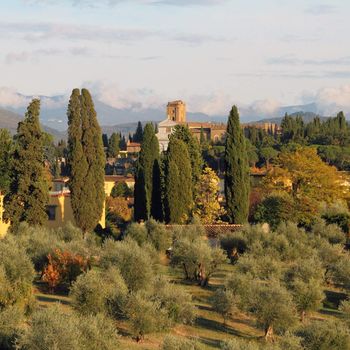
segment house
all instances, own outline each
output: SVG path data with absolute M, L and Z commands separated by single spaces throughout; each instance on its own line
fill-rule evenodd
M 105 178 L 105 190 L 106 196 L 110 196 L 113 188 L 116 184 L 121 182 L 125 182 L 129 189 L 134 190 L 135 180 L 133 176 L 108 175 L 106 175 Z
M 141 149 L 141 144 L 136 142 L 131 142 L 130 139 L 127 143 L 127 154 L 134 153 L 139 153 Z

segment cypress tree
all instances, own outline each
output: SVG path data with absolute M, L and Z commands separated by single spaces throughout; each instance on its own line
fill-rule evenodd
M 137 174 L 135 181 L 135 220 L 148 220 L 152 213 L 152 207 L 154 207 L 153 211 L 159 220 L 158 208 L 160 205 L 161 197 L 157 190 L 153 191 L 153 184 L 160 183 L 159 152 L 159 143 L 154 131 L 152 123 L 147 123 L 144 130 L 142 139 L 140 155 L 139 156 Z
M 105 197 L 104 188 L 104 175 L 105 157 L 103 147 L 101 131 L 97 118 L 92 99 L 88 90 L 82 88 L 81 95 L 79 90 L 75 89 L 72 93 L 68 108 L 68 146 L 69 152 L 68 161 L 70 172 L 71 203 L 76 225 L 82 229 L 84 233 L 96 227 L 102 215 Z
M 225 165 L 226 169 L 225 178 L 225 191 L 227 207 L 227 212 L 230 222 L 236 224 L 242 224 L 247 222 L 249 206 L 249 200 L 250 184 L 249 169 L 245 138 L 240 125 L 238 110 L 236 106 L 233 106 L 229 116 L 227 127 L 227 134 L 225 148 Z
M 118 156 L 120 149 L 119 145 L 120 143 L 120 136 L 116 133 L 112 133 L 112 134 L 109 140 L 108 147 L 108 156 L 114 158 L 115 158 Z
M 172 138 L 169 143 L 166 164 L 165 195 L 165 213 L 167 222 L 174 223 L 183 223 L 188 220 L 193 206 L 192 187 L 192 178 L 190 157 L 186 146 L 184 142 L 175 138 Z
M 202 172 L 203 162 L 200 145 L 198 141 L 191 133 L 188 127 L 183 125 L 176 125 L 169 139 L 177 139 L 183 141 L 185 144 L 189 154 L 192 171 L 192 189 L 194 190 L 195 187 Z M 192 194 L 195 196 L 195 193 Z
M 139 121 L 137 126 L 136 131 L 133 136 L 132 139 L 133 142 L 141 143 L 142 142 L 143 134 L 143 130 L 141 122 Z
M 5 217 L 11 222 L 12 227 L 16 228 L 20 222 L 24 221 L 31 225 L 43 225 L 47 219 L 46 207 L 48 203 L 48 186 L 44 159 L 43 134 L 41 130 L 39 121 L 40 107 L 40 100 L 34 99 L 29 105 L 23 121 L 18 124 L 15 148 L 12 159 L 11 170 L 12 176 L 9 193 L 5 196 Z

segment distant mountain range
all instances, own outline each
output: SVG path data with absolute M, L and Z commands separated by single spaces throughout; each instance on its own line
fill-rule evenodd
M 300 112 L 295 112 L 288 115 L 295 118 L 300 115 L 303 119 L 304 123 L 308 123 L 314 120 L 315 117 L 319 117 L 321 121 L 321 122 L 325 121 L 331 117 L 329 117 L 320 116 L 317 114 L 312 112 L 306 112 L 298 111 Z M 257 121 L 257 123 L 264 123 L 268 122 L 273 123 L 280 125 L 282 121 L 284 116 L 280 116 L 282 117 L 268 118 Z
M 113 132 L 120 132 L 127 134 L 134 131 L 138 121 L 145 122 L 149 121 L 158 122 L 166 118 L 165 107 L 141 109 L 134 108 L 126 109 L 119 109 L 95 99 L 95 106 L 99 120 L 103 132 L 110 134 Z M 45 131 L 49 132 L 54 135 L 56 139 L 65 137 L 67 126 L 67 118 L 66 114 L 67 104 L 67 97 L 58 95 L 52 97 L 40 96 L 42 101 L 41 112 L 41 122 Z M 318 113 L 318 106 L 314 103 L 309 104 L 289 106 L 279 108 L 273 112 L 263 114 L 249 107 L 240 109 L 241 119 L 241 123 L 269 121 L 279 124 L 285 113 L 292 114 L 302 114 L 305 122 L 312 120 Z M 0 108 L 0 128 L 8 128 L 13 134 L 16 130 L 18 122 L 22 119 L 25 112 L 25 107 L 18 107 L 14 108 Z M 198 121 L 227 122 L 227 116 L 212 116 L 202 113 L 197 113 L 187 112 L 187 119 L 190 121 Z M 24 101 L 23 105 L 30 101 L 31 96 L 18 95 Z

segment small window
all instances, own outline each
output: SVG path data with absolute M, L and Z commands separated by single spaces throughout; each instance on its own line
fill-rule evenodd
M 47 207 L 46 212 L 47 210 L 48 220 L 50 221 L 54 221 L 56 218 L 56 206 L 52 205 L 48 206 Z

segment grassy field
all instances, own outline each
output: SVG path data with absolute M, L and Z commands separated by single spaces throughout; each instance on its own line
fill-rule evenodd
M 159 269 L 160 273 L 167 275 L 169 279 L 175 283 L 181 284 L 186 290 L 192 294 L 194 303 L 198 310 L 198 316 L 196 322 L 192 325 L 179 325 L 172 329 L 170 333 L 179 336 L 198 339 L 203 345 L 204 349 L 219 349 L 221 341 L 235 337 L 240 337 L 248 339 L 257 338 L 261 338 L 264 334 L 256 328 L 254 320 L 241 313 L 235 314 L 233 318 L 228 320 L 225 327 L 223 325 L 223 320 L 221 316 L 212 310 L 209 300 L 215 289 L 222 285 L 226 275 L 233 271 L 233 266 L 229 264 L 222 265 L 218 272 L 211 278 L 209 288 L 202 288 L 194 284 L 185 283 L 182 279 L 182 275 L 180 270 L 169 267 L 165 258 L 161 258 L 162 263 Z M 165 335 L 169 333 L 160 333 L 147 335 L 145 339 L 142 343 L 137 343 L 131 336 L 127 322 L 118 322 L 117 325 L 120 336 L 120 341 L 122 349 L 159 349 Z M 49 307 L 58 302 L 69 311 L 71 302 L 69 296 L 62 294 L 51 294 L 47 293 L 45 285 L 40 282 L 36 282 L 34 290 L 35 296 L 40 307 Z M 337 309 L 340 300 L 344 299 L 345 295 L 336 289 L 330 287 L 329 290 L 325 291 L 327 298 L 322 309 L 310 317 L 317 319 L 339 317 L 340 313 Z

